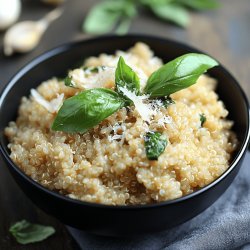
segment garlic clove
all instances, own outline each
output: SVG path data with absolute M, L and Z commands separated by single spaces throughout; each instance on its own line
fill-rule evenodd
M 17 24 L 8 30 L 4 38 L 4 51 L 5 55 L 9 56 L 12 55 L 15 51 L 18 52 L 24 53 L 29 51 L 36 47 L 39 42 L 44 30 L 40 28 L 37 24 L 31 21 L 25 21 Z
M 60 9 L 55 9 L 40 20 L 38 21 L 24 21 L 16 24 L 9 29 L 6 33 L 4 37 L 4 53 L 7 57 L 11 55 L 15 52 L 23 53 L 28 52 L 35 48 L 38 44 L 40 41 L 41 37 L 47 28 L 49 24 L 57 18 L 62 14 L 62 10 Z
M 4 30 L 16 22 L 20 15 L 21 11 L 21 1 L 19 0 L 0 0 L 0 30 Z

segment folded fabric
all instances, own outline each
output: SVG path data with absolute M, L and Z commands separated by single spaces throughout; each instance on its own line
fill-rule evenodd
M 243 163 L 243 165 L 238 175 L 225 193 L 210 207 L 198 216 L 187 222 L 170 230 L 145 236 L 141 236 L 133 239 L 123 239 L 98 236 L 86 233 L 70 227 L 67 228 L 78 243 L 81 249 L 129 249 L 151 249 L 189 250 L 202 250 L 243 249 L 245 250 L 250 249 L 250 153 L 248 152 Z

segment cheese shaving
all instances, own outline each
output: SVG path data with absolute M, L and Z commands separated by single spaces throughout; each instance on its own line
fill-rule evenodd
M 99 69 L 98 73 L 94 73 L 89 70 L 77 69 L 70 71 L 69 76 L 72 77 L 72 81 L 74 82 L 75 87 L 76 87 L 80 89 L 89 89 L 102 87 L 105 88 L 111 88 L 114 86 L 115 82 L 115 67 L 99 67 Z
M 169 116 L 165 116 L 161 118 L 160 118 L 157 123 L 159 124 L 157 125 L 164 126 L 166 125 L 164 124 L 170 124 L 172 122 L 172 118 Z
M 63 102 L 64 94 L 57 94 L 57 98 L 52 99 L 54 100 L 48 101 L 34 89 L 31 89 L 31 94 L 35 101 L 45 108 L 46 109 L 51 113 L 54 113 L 58 111 L 61 106 Z
M 112 128 L 112 132 L 113 130 L 114 135 L 110 135 L 109 134 L 108 139 L 110 142 L 116 140 L 116 141 L 120 141 L 121 144 L 123 144 L 125 139 L 125 133 L 124 133 L 126 129 L 126 127 L 124 123 L 118 124 L 120 123 L 116 123 Z M 117 133 L 120 129 L 121 130 L 121 134 L 117 134 Z
M 119 87 L 119 90 L 133 102 L 135 106 L 135 108 L 142 118 L 145 121 L 149 122 L 151 117 L 153 113 L 153 111 L 154 110 L 150 109 L 150 106 L 144 103 L 143 100 L 147 100 L 149 97 L 148 95 L 138 96 L 133 92 L 130 91 L 124 87 Z

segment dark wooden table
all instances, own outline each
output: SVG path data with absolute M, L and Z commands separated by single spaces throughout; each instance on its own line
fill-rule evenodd
M 148 13 L 142 13 L 134 21 L 130 31 L 132 33 L 142 33 L 156 35 L 177 40 L 196 47 L 208 53 L 216 58 L 229 69 L 238 80 L 250 99 L 250 8 L 250 4 L 249 0 L 221 0 L 222 6 L 219 10 L 199 13 L 193 12 L 191 15 L 191 25 L 185 30 L 177 27 L 157 20 Z M 77 245 L 61 223 L 43 212 L 31 203 L 29 199 L 25 196 L 12 179 L 4 164 L 0 160 L 0 249 L 23 249 L 27 250 L 32 249 L 78 249 Z M 0 54 L 0 90 L 2 89 L 13 74 L 20 68 L 36 56 L 53 47 L 69 41 L 87 38 L 88 35 L 81 33 L 81 24 L 84 17 L 90 7 L 98 1 L 95 0 L 68 0 L 65 5 L 65 10 L 63 16 L 52 24 L 44 35 L 40 44 L 35 50 L 30 53 L 23 55 L 19 55 L 9 58 L 4 57 L 2 53 L 2 47 Z M 43 242 L 25 246 L 18 245 L 8 232 L 9 226 L 14 222 L 25 218 L 31 221 L 54 226 L 56 229 L 56 234 L 50 238 Z M 36 1 L 30 0 L 23 0 L 23 11 L 21 16 L 21 20 L 29 19 L 34 20 L 39 19 L 52 8 Z M 3 33 L 0 33 L 0 48 L 2 44 Z

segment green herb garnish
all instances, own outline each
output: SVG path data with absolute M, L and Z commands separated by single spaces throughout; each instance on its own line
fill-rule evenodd
M 147 84 L 145 88 L 145 92 L 151 95 L 151 97 L 169 96 L 171 94 L 181 90 L 195 84 L 200 75 L 204 73 L 209 69 L 213 67 L 218 65 L 218 62 L 206 55 L 202 54 L 193 53 L 189 53 L 179 57 L 169 62 L 153 73 L 148 79 Z
M 49 226 L 45 226 L 37 224 L 33 224 L 25 220 L 23 220 L 18 222 L 11 226 L 9 230 L 12 235 L 14 236 L 18 243 L 22 244 L 26 244 L 30 243 L 39 242 L 44 240 L 50 236 L 55 233 L 55 229 L 53 227 Z
M 167 139 L 163 137 L 161 133 L 160 132 L 156 132 L 150 131 L 151 132 L 147 132 L 145 137 L 144 138 L 145 145 L 147 158 L 150 160 L 158 160 L 158 158 L 164 151 L 167 145 Z
M 201 116 L 200 117 L 201 127 L 203 127 L 203 126 L 206 121 L 206 117 L 204 113 L 203 113 L 199 115 Z
M 91 67 L 86 66 L 82 67 L 83 71 L 87 72 L 85 71 L 87 71 L 91 73 L 98 73 L 101 71 L 99 70 L 104 70 L 105 68 L 105 66 Z
M 122 87 L 138 95 L 139 94 L 140 86 L 139 79 L 135 72 L 127 65 L 122 57 L 120 57 L 115 75 L 116 88 L 116 92 L 109 89 L 101 88 L 92 89 L 84 91 L 72 97 L 65 100 L 56 117 L 52 126 L 53 130 L 73 133 L 74 132 L 79 132 L 84 133 L 98 124 L 122 107 L 131 105 L 133 103 L 126 101 L 129 99 L 118 89 Z M 165 99 L 164 105 L 168 106 L 173 102 L 169 95 L 175 92 L 188 87 L 193 84 L 195 84 L 199 76 L 211 68 L 219 64 L 215 60 L 206 55 L 191 53 L 182 56 L 164 65 L 150 76 L 145 87 L 145 93 L 150 95 L 150 98 L 156 98 Z
M 75 132 L 79 132 L 83 133 L 87 131 L 97 125 L 102 121 L 114 113 L 119 109 L 124 106 L 124 101 L 119 95 L 119 94 L 109 89 L 101 88 L 97 88 L 84 91 L 72 97 L 65 100 L 56 117 L 52 125 L 52 129 L 58 131 L 62 131 L 71 133 Z
M 73 81 L 71 76 L 67 76 L 64 80 L 64 82 L 65 86 L 72 87 L 73 87 L 74 89 L 75 85 Z
M 182 27 L 186 27 L 189 22 L 189 15 L 187 9 L 188 8 L 199 10 L 213 9 L 218 7 L 219 3 L 215 0 L 136 0 L 138 1 L 130 0 L 105 0 L 93 6 L 86 17 L 82 27 L 83 31 L 88 33 L 95 34 L 102 34 L 110 32 L 113 30 L 118 34 L 124 34 L 128 31 L 132 21 L 138 13 L 138 9 L 143 9 L 150 10 L 154 15 L 156 17 L 164 21 L 169 21 L 174 23 Z
M 163 98 L 163 101 L 162 99 L 164 107 L 166 108 L 173 104 L 175 104 L 175 102 L 170 96 L 166 96 L 168 97 Z
M 128 90 L 135 93 L 137 95 L 139 94 L 140 88 L 140 83 L 139 78 L 135 72 L 126 64 L 122 56 L 119 59 L 115 73 L 115 79 L 116 87 L 116 91 L 122 95 L 124 94 L 119 90 L 120 87 L 124 87 Z M 128 99 L 126 98 L 128 97 L 124 96 L 125 99 Z
M 134 103 L 121 91 L 122 87 L 135 96 L 140 94 L 140 83 L 137 74 L 127 65 L 122 57 L 120 57 L 115 74 L 116 92 L 109 89 L 101 88 L 86 90 L 70 98 L 66 99 L 57 114 L 52 126 L 52 130 L 72 133 L 77 132 L 84 133 L 98 124 L 121 108 L 130 106 Z M 148 94 L 151 99 L 160 99 L 166 108 L 174 102 L 169 95 L 183 89 L 195 84 L 199 76 L 211 68 L 219 64 L 215 60 L 206 55 L 191 53 L 179 57 L 174 60 L 169 62 L 153 73 L 148 80 L 143 94 Z M 145 138 L 146 153 L 149 160 L 157 160 L 159 156 L 164 150 L 167 144 L 167 140 L 161 137 L 161 133 L 157 132 L 148 132 Z M 203 113 L 200 117 L 202 126 L 207 119 Z M 72 78 L 68 77 L 66 82 L 70 86 L 73 84 L 68 83 Z
M 179 4 L 183 4 L 183 5 L 193 9 L 196 10 L 206 10 L 218 8 L 220 5 L 218 1 L 214 0 L 175 0 L 175 2 Z

